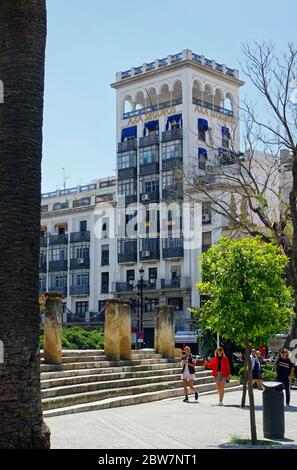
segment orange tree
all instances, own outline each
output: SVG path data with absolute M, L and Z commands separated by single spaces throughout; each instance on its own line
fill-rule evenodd
M 257 238 L 253 239 L 245 237 L 239 240 L 232 240 L 225 238 L 202 255 L 202 276 L 203 282 L 196 284 L 200 294 L 206 295 L 208 299 L 200 311 L 200 321 L 205 328 L 215 333 L 219 333 L 224 339 L 232 341 L 245 349 L 245 359 L 244 363 L 246 372 L 250 407 L 250 418 L 252 443 L 257 443 L 257 438 L 251 364 L 249 357 L 251 348 L 255 345 L 266 344 L 272 336 L 288 328 L 292 318 L 292 307 L 293 303 L 291 288 L 285 285 L 284 274 L 287 262 L 287 257 L 281 254 L 278 247 L 272 244 L 263 243 Z

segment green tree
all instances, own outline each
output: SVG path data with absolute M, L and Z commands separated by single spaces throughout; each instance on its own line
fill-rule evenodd
M 0 246 L 1 254 L 0 277 L 0 338 L 4 346 L 4 361 L 0 366 L 0 448 L 48 448 L 50 444 L 50 432 L 43 420 L 42 414 L 40 382 L 39 327 L 39 307 L 38 303 L 39 285 L 40 206 L 41 200 L 41 173 L 44 73 L 46 34 L 46 9 L 45 0 L 0 0 L 0 80 L 4 88 L 4 102 L 0 104 L 0 145 L 1 167 L 0 204 Z
M 261 242 L 259 238 L 254 239 L 245 237 L 239 240 L 232 240 L 224 238 L 202 255 L 202 274 L 203 282 L 196 284 L 200 294 L 206 295 L 208 299 L 200 310 L 201 321 L 205 328 L 220 334 L 224 339 L 232 341 L 245 349 L 245 369 L 248 380 L 248 389 L 250 408 L 250 418 L 252 443 L 257 443 L 257 438 L 251 364 L 249 357 L 251 348 L 268 342 L 271 337 L 287 328 L 290 324 L 292 317 L 292 308 L 293 304 L 291 288 L 286 286 L 284 276 L 287 260 L 286 256 L 282 255 L 275 245 Z

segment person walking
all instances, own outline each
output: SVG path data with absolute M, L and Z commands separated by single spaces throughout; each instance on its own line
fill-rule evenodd
M 275 364 L 274 368 L 277 374 L 277 380 L 282 383 L 283 383 L 285 391 L 286 397 L 286 405 L 290 407 L 290 389 L 291 381 L 294 375 L 294 365 L 290 359 L 290 354 L 288 350 L 283 347 L 280 351 L 280 355 Z
M 221 406 L 223 405 L 224 391 L 225 383 L 230 381 L 230 365 L 228 360 L 222 347 L 218 347 L 215 351 L 215 355 L 211 362 L 212 370 L 212 374 L 216 379 L 216 386 L 219 399 L 218 405 Z
M 194 392 L 196 402 L 198 399 L 198 393 L 196 389 L 193 384 L 196 378 L 195 371 L 195 362 L 196 362 L 191 353 L 191 350 L 189 346 L 187 346 L 183 349 L 182 368 L 182 374 L 181 376 L 183 383 L 185 399 L 182 401 L 187 402 L 189 401 L 188 394 L 188 387 Z

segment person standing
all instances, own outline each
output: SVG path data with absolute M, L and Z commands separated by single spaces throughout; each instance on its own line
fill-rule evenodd
M 188 402 L 189 401 L 188 396 L 188 387 L 194 392 L 195 396 L 195 400 L 198 400 L 198 393 L 196 389 L 193 384 L 196 378 L 195 371 L 195 360 L 192 355 L 190 347 L 186 346 L 183 351 L 182 368 L 182 373 L 181 377 L 183 382 L 184 390 L 185 397 L 183 401 Z
M 290 359 L 290 354 L 288 350 L 283 347 L 280 351 L 280 355 L 275 364 L 274 368 L 277 374 L 277 380 L 282 383 L 283 383 L 285 391 L 286 397 L 286 405 L 290 407 L 290 388 L 291 380 L 294 374 L 294 365 Z
M 223 406 L 224 391 L 225 383 L 230 381 L 230 365 L 228 360 L 222 347 L 218 347 L 215 351 L 215 356 L 211 362 L 212 370 L 212 374 L 216 379 L 216 386 L 218 394 L 219 400 L 218 406 Z
M 256 382 L 258 390 L 263 390 L 262 379 L 262 369 L 260 359 L 260 355 L 261 355 L 260 351 L 251 350 L 255 352 L 256 353 L 251 355 L 252 359 L 251 358 L 252 366 L 252 382 L 253 386 Z

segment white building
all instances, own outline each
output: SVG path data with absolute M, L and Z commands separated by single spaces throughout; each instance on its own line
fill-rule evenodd
M 94 321 L 102 316 L 95 315 L 102 310 L 104 300 L 113 296 L 132 301 L 134 327 L 143 328 L 146 347 L 153 345 L 154 323 L 154 309 L 157 304 L 169 304 L 176 306 L 176 325 L 179 330 L 191 330 L 192 317 L 188 309 L 201 304 L 195 284 L 199 281 L 198 258 L 202 251 L 219 239 L 224 221 L 212 217 L 209 206 L 188 207 L 183 200 L 183 182 L 181 171 L 205 174 L 205 167 L 219 156 L 223 158 L 231 137 L 235 150 L 239 150 L 238 106 L 240 82 L 237 71 L 193 53 L 189 49 L 180 53 L 118 73 L 113 87 L 117 92 L 116 126 L 117 156 L 117 177 L 93 181 L 90 185 L 42 195 L 42 234 L 40 274 L 40 291 L 57 290 L 63 291 L 65 316 L 68 320 Z M 143 325 L 139 325 L 140 301 L 140 276 L 143 280 Z M 108 202 L 112 209 L 104 220 L 101 213 Z
M 64 298 L 63 303 L 64 321 L 73 322 L 82 322 L 89 321 L 102 322 L 102 315 L 97 315 L 102 309 L 104 300 L 110 297 L 112 278 L 116 264 L 115 238 L 109 235 L 110 220 L 105 217 L 102 209 L 108 204 L 115 205 L 115 198 L 116 182 L 115 178 L 105 178 L 94 180 L 91 184 L 43 194 L 41 211 L 40 293 L 51 291 L 62 292 Z
M 190 329 L 192 316 L 187 308 L 199 305 L 200 301 L 195 285 L 199 281 L 198 258 L 200 253 L 219 238 L 222 228 L 222 220 L 211 220 L 209 206 L 197 209 L 188 216 L 183 199 L 183 180 L 180 173 L 195 170 L 205 173 L 205 165 L 217 158 L 218 150 L 224 155 L 224 149 L 228 148 L 231 137 L 235 150 L 239 150 L 239 134 L 238 117 L 239 87 L 244 83 L 239 80 L 237 71 L 193 53 L 188 50 L 117 74 L 116 82 L 111 85 L 117 91 L 117 193 L 125 198 L 126 221 L 132 218 L 138 232 L 128 235 L 123 232 L 117 237 L 118 261 L 114 294 L 123 299 L 135 298 L 133 291 L 140 269 L 144 269 L 145 304 L 144 309 L 144 332 L 147 345 L 153 336 L 153 311 L 156 303 L 165 303 L 177 306 L 176 324 L 179 329 Z M 176 234 L 172 222 L 178 223 L 178 218 L 169 209 L 157 207 L 159 203 L 170 204 L 176 202 L 180 204 L 181 236 Z M 194 234 L 194 243 L 188 244 L 184 233 L 190 229 Z M 149 235 L 149 228 L 155 226 L 155 233 Z

